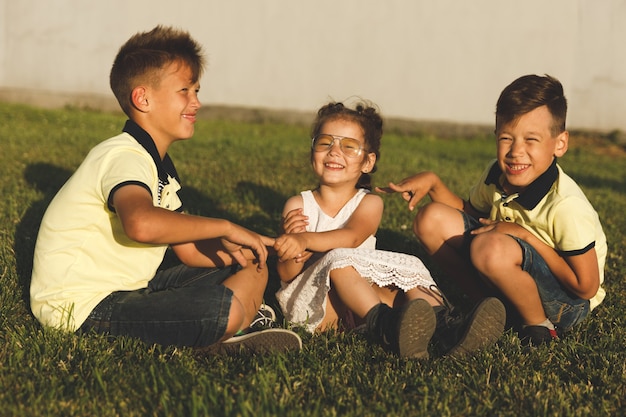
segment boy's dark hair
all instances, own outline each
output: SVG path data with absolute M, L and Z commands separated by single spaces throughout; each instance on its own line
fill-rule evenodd
M 114 61 L 110 74 L 110 86 L 123 111 L 129 116 L 132 105 L 131 96 L 133 89 L 142 84 L 147 84 L 151 86 L 158 86 L 160 71 L 168 65 L 177 61 L 189 67 L 193 76 L 193 83 L 201 77 L 205 64 L 201 46 L 185 31 L 159 25 L 148 32 L 140 32 L 132 36 L 120 49 Z
M 567 109 L 567 102 L 563 90 L 562 84 L 556 79 L 546 74 L 545 76 L 531 75 L 526 75 L 517 79 L 507 86 L 501 93 L 496 106 L 496 133 L 505 125 L 513 121 L 523 115 L 539 107 L 545 105 L 553 116 L 553 123 L 551 129 L 554 137 L 565 131 L 565 125 Z
M 374 153 L 376 156 L 376 162 L 369 173 L 375 173 L 377 169 L 376 164 L 380 157 L 380 147 L 383 130 L 383 121 L 376 107 L 371 103 L 363 101 L 355 104 L 354 109 L 347 107 L 341 102 L 332 102 L 327 104 L 319 109 L 311 131 L 311 137 L 315 138 L 319 133 L 325 123 L 336 120 L 344 120 L 356 123 L 361 127 L 364 133 L 365 147 L 364 151 L 367 153 Z M 357 188 L 363 188 L 371 190 L 372 186 L 371 181 L 371 176 L 367 173 L 362 173 L 357 183 Z

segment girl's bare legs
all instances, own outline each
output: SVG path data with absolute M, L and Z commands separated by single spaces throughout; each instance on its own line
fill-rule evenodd
M 395 298 L 391 290 L 373 286 L 368 282 L 352 267 L 346 267 L 331 271 L 330 276 L 331 283 L 338 297 L 345 306 L 366 323 L 366 332 L 371 339 L 376 341 L 387 349 L 394 351 L 403 357 L 422 358 L 428 357 L 428 345 L 435 328 L 435 314 L 428 302 L 415 300 L 399 308 L 392 308 Z
M 347 309 L 345 305 L 338 297 L 334 288 L 331 288 L 326 299 L 326 311 L 323 319 L 316 329 L 318 331 L 322 331 L 339 328 L 339 320 L 347 314 Z
M 372 307 L 381 302 L 391 307 L 398 307 L 409 301 L 417 299 L 424 299 L 433 307 L 443 305 L 443 299 L 439 293 L 428 288 L 418 286 L 406 292 L 401 291 L 396 288 L 386 287 L 381 287 L 375 284 L 370 284 L 351 267 L 331 271 L 331 280 L 333 287 L 329 292 L 326 304 L 326 313 L 323 320 L 317 328 L 318 330 L 337 329 L 339 319 L 346 316 L 346 310 L 350 309 L 358 316 L 354 318 L 359 325 L 364 317 L 363 310 L 367 313 Z M 337 282 L 342 280 L 349 282 L 348 301 L 342 301 L 336 290 Z M 351 305 L 360 304 L 364 306 L 358 312 L 352 309 Z M 368 293 L 367 301 L 363 301 L 362 293 Z
M 352 267 L 343 267 L 345 268 L 335 269 L 330 272 L 331 285 L 335 290 L 336 294 L 346 307 L 356 314 L 359 318 L 364 318 L 367 313 L 374 307 L 383 301 L 381 299 L 370 283 L 369 283 Z

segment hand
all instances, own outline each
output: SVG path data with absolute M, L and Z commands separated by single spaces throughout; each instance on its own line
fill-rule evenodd
M 274 247 L 281 262 L 293 259 L 297 262 L 303 262 L 312 256 L 310 252 L 306 251 L 307 243 L 302 234 L 296 233 L 291 234 L 284 234 L 275 239 Z
M 506 234 L 520 238 L 525 240 L 526 229 L 522 226 L 515 223 L 502 221 L 492 220 L 485 218 L 480 218 L 479 221 L 483 226 L 479 227 L 475 229 L 470 232 L 472 235 L 476 235 L 488 232 L 494 232 Z
M 396 192 L 402 194 L 402 198 L 409 203 L 409 209 L 412 211 L 422 198 L 430 192 L 432 188 L 432 173 L 428 172 L 423 172 L 404 179 L 397 184 L 390 182 L 387 187 L 376 187 L 376 191 L 382 193 L 392 193 Z
M 306 232 L 306 228 L 308 225 L 308 216 L 304 216 L 302 207 L 288 212 L 282 220 L 281 228 L 286 234 L 301 233 Z M 297 263 L 304 263 L 312 256 L 312 252 L 304 249 L 302 252 L 297 254 L 293 260 Z M 280 261 L 284 261 L 281 257 Z
M 274 246 L 275 239 L 258 234 L 240 226 L 232 224 L 232 228 L 229 234 L 221 238 L 222 245 L 239 264 L 244 267 L 247 266 L 247 260 L 245 255 L 242 251 L 243 248 L 249 248 L 255 254 L 259 264 L 257 268 L 262 269 L 265 267 L 268 254 L 267 246 Z
M 306 232 L 306 228 L 308 224 L 308 216 L 303 215 L 303 209 L 300 208 L 289 211 L 282 220 L 281 228 L 284 232 L 288 234 L 293 233 L 299 233 Z

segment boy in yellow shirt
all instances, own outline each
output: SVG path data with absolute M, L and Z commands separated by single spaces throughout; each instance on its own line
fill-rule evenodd
M 294 332 L 275 328 L 233 336 L 248 327 L 258 314 L 268 277 L 266 265 L 267 247 L 275 241 L 225 220 L 184 214 L 178 194 L 180 187 L 178 174 L 167 152 L 172 143 L 191 138 L 200 104 L 198 94 L 204 63 L 201 47 L 184 31 L 158 26 L 150 31 L 134 35 L 119 50 L 110 73 L 110 85 L 128 119 L 122 133 L 95 146 L 50 204 L 42 221 L 35 250 L 31 289 L 31 309 L 41 324 L 70 331 L 96 332 L 137 337 L 148 343 L 200 347 L 213 346 L 218 350 L 235 350 L 243 347 L 255 351 L 301 349 L 301 340 Z M 168 246 L 184 264 L 165 270 L 158 270 Z
M 443 270 L 461 286 L 470 297 L 477 299 L 493 292 L 503 299 L 520 321 L 520 338 L 533 346 L 557 339 L 560 330 L 568 330 L 582 321 L 606 296 L 602 287 L 607 244 L 598 215 L 574 180 L 565 174 L 556 161 L 567 152 L 569 136 L 565 128 L 567 105 L 561 82 L 549 76 L 526 75 L 517 79 L 502 91 L 496 106 L 496 132 L 497 159 L 491 162 L 471 190 L 467 200 L 463 200 L 448 189 L 437 175 L 431 172 L 419 173 L 379 191 L 400 192 L 412 210 L 423 197 L 428 195 L 432 201 L 419 210 L 414 221 L 414 232 L 429 253 Z

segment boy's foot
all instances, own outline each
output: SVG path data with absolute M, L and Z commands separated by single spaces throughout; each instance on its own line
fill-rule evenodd
M 532 326 L 526 326 L 519 332 L 520 338 L 523 344 L 533 346 L 538 346 L 544 344 L 548 344 L 558 339 L 558 335 L 557 330 L 553 329 L 543 326 L 534 325 Z
M 398 320 L 398 352 L 400 357 L 420 359 L 421 358 L 428 358 L 428 346 L 436 327 L 436 317 L 432 306 L 426 301 L 422 299 L 417 299 L 409 302 L 401 308 Z
M 234 336 L 239 336 L 258 331 L 273 328 L 279 327 L 276 321 L 276 315 L 274 311 L 270 306 L 263 304 L 262 303 L 255 316 L 252 321 L 248 327 L 237 332 Z
M 249 333 L 254 330 L 258 330 L 276 327 L 276 314 L 274 310 L 269 306 L 265 304 L 261 304 L 259 309 L 253 320 L 248 328 L 243 330 L 239 333 L 237 335 L 241 333 Z
M 216 354 L 231 354 L 240 352 L 257 353 L 262 353 L 285 352 L 294 350 L 298 351 L 302 349 L 302 343 L 301 339 L 295 332 L 284 329 L 273 328 L 263 330 L 253 331 L 240 335 L 234 336 L 222 342 L 200 349 L 203 353 Z
M 437 326 L 436 337 L 443 354 L 447 356 L 456 357 L 462 356 L 483 348 L 492 344 L 500 337 L 503 332 L 506 319 L 506 311 L 504 306 L 501 301 L 494 297 L 483 299 L 478 305 L 477 304 L 466 318 L 449 320 L 445 316 L 445 312 L 439 312 Z

